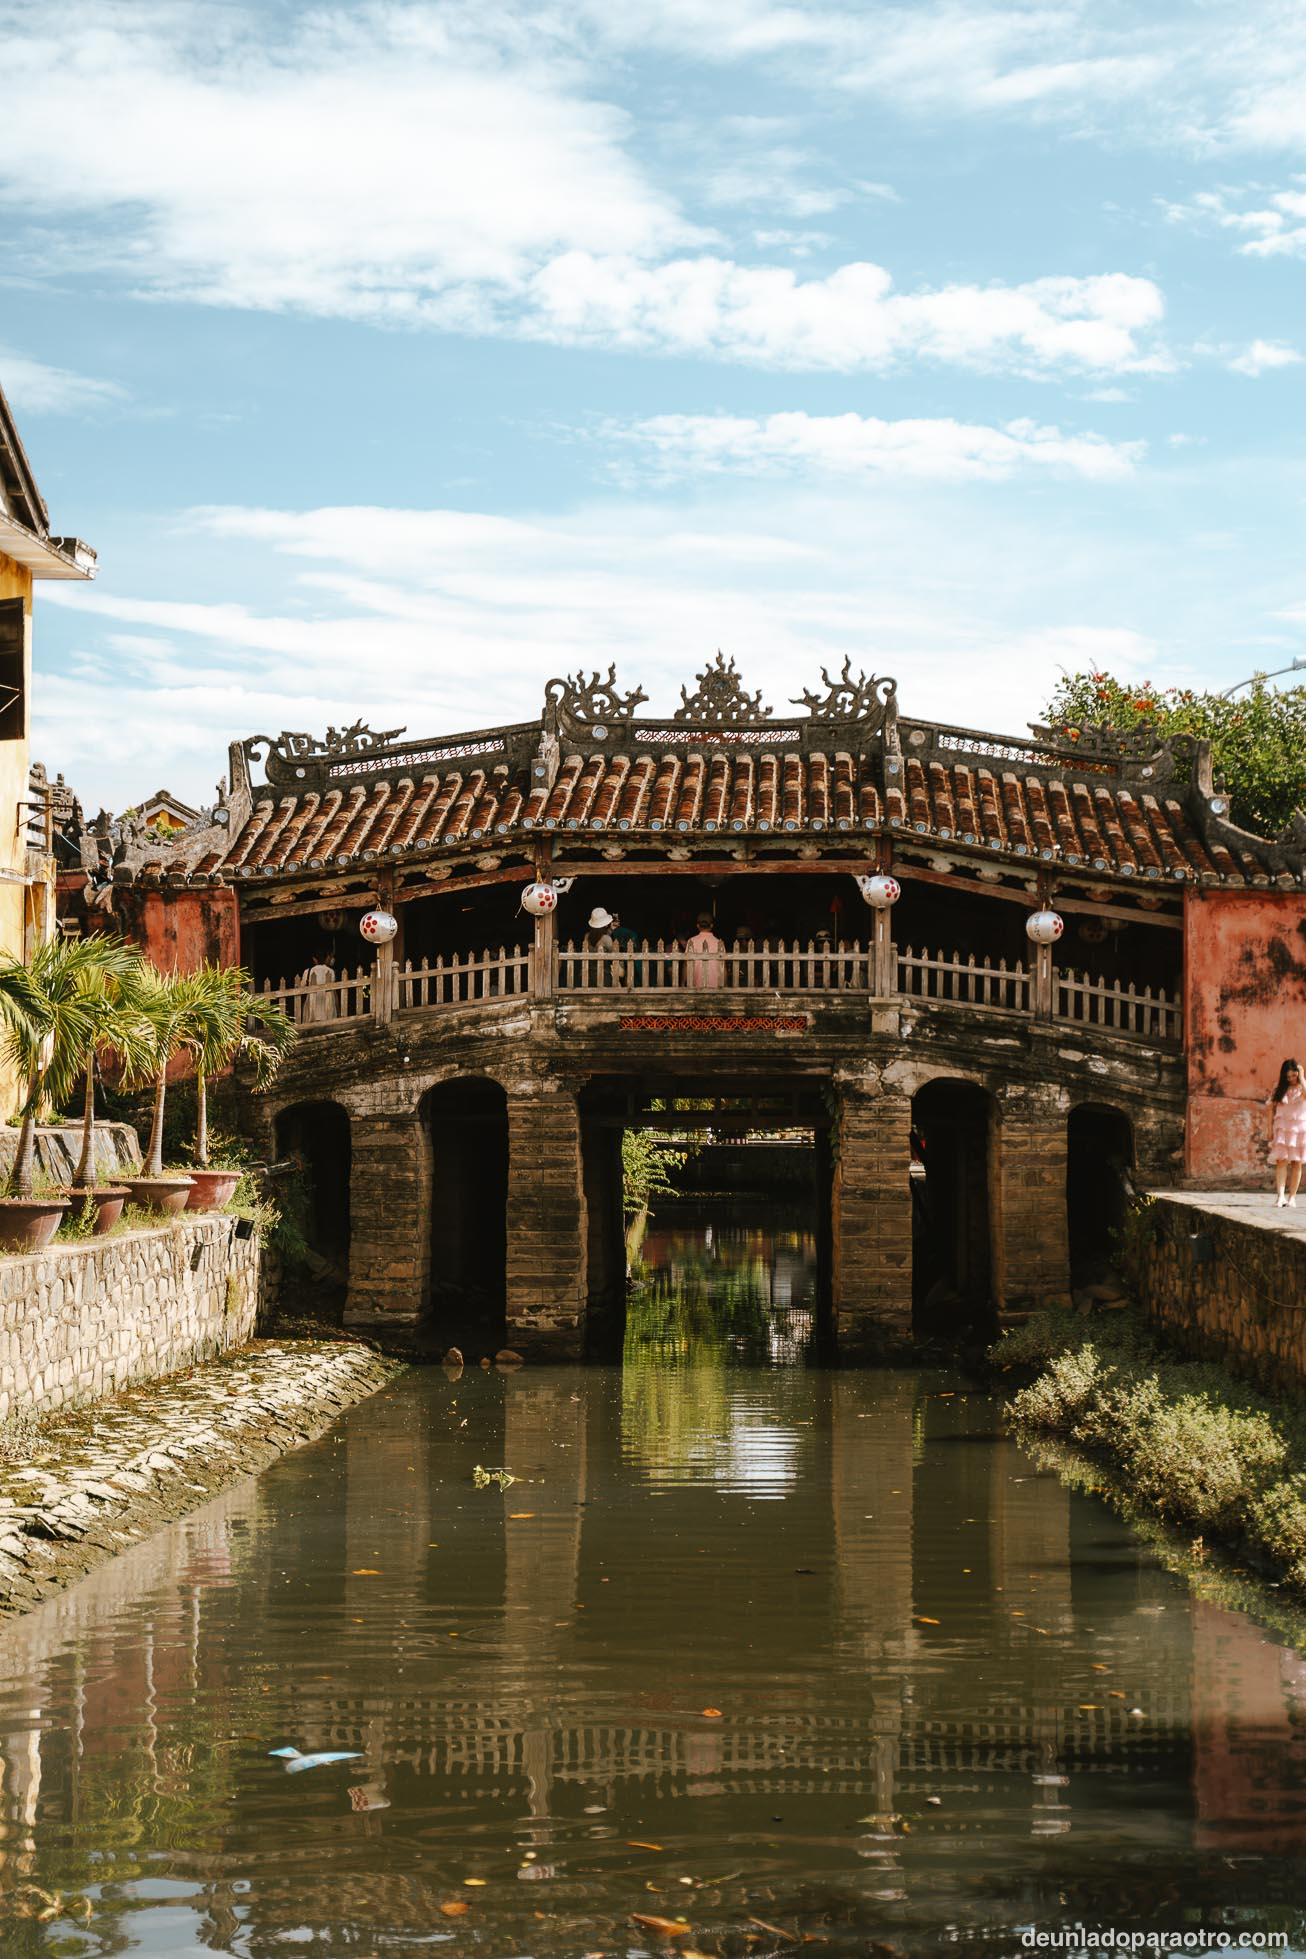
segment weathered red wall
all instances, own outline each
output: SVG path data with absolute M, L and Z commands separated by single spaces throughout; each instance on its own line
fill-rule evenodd
M 1187 892 L 1185 915 L 1185 979 L 1188 1064 L 1187 1174 L 1210 1188 L 1262 1183 L 1269 1177 L 1263 1143 L 1268 1133 L 1267 1103 L 1284 1057 L 1294 1053 L 1306 1063 L 1306 908 L 1299 894 L 1280 891 L 1239 892 L 1209 889 Z
M 240 940 L 238 908 L 235 890 L 222 886 L 190 890 L 143 889 L 129 886 L 115 888 L 112 926 L 141 946 L 161 970 L 193 971 L 206 962 L 228 965 L 239 963 Z

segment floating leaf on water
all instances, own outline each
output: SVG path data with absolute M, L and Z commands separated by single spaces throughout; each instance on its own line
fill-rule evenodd
M 509 1520 L 528 1520 L 534 1518 L 537 1513 L 509 1513 Z
M 468 1887 L 485 1887 L 488 1883 L 487 1879 L 476 1877 L 469 1877 L 462 1880 L 463 1884 Z
M 714 1719 L 723 1718 L 722 1710 L 713 1707 L 709 1707 L 701 1710 L 701 1715 L 705 1718 L 709 1718 Z
M 381 1571 L 377 1568 L 359 1568 L 352 1571 L 350 1575 L 362 1576 L 381 1575 Z
M 647 1841 L 637 1840 L 627 1840 L 627 1847 L 635 1847 L 655 1851 L 660 1851 L 665 1847 L 660 1844 Z
M 444 1901 L 439 1906 L 440 1912 L 447 1917 L 457 1917 L 470 1912 L 470 1904 L 466 1900 L 453 1899 Z
M 661 1933 L 669 1937 L 682 1937 L 688 1934 L 692 1929 L 688 1921 L 683 1919 L 674 1920 L 649 1914 L 631 1913 L 631 1921 L 647 1929 Z
M 918 1614 L 917 1623 L 931 1625 L 937 1625 L 941 1622 L 936 1618 Z

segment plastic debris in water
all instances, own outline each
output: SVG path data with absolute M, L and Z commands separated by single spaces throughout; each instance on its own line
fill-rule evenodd
M 287 1773 L 296 1773 L 324 1765 L 363 1758 L 361 1751 L 334 1751 L 303 1754 L 294 1747 L 287 1746 L 269 1751 L 269 1756 L 284 1759 Z

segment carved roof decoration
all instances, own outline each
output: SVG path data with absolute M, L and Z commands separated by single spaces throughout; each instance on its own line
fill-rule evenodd
M 727 662 L 719 648 L 714 661 L 696 677 L 698 683 L 692 696 L 682 685 L 680 706 L 672 717 L 678 722 L 689 722 L 709 727 L 756 727 L 766 723 L 772 710 L 763 703 L 760 689 L 751 695 L 746 694 L 733 656 Z
M 434 856 L 452 867 L 451 851 L 574 845 L 710 851 L 742 843 L 761 856 L 794 842 L 814 856 L 861 850 L 892 836 L 993 863 L 1054 869 L 1059 877 L 1306 886 L 1306 816 L 1273 840 L 1253 836 L 1228 822 L 1227 800 L 1213 783 L 1209 743 L 1187 737 L 1162 739 L 1155 729 L 1034 728 L 1022 737 L 900 717 L 897 680 L 853 670 L 851 659 L 789 703 L 800 712 L 781 718 L 745 687 L 735 663 L 719 652 L 669 718 L 643 715 L 644 689 L 622 690 L 614 667 L 550 679 L 540 719 L 415 743 L 358 722 L 316 741 L 305 735 L 262 736 L 232 745 L 231 788 L 207 826 L 181 840 L 171 858 L 199 878 L 300 878 Z M 265 754 L 267 785 L 254 785 L 249 762 Z M 131 875 L 142 854 L 135 848 L 119 875 Z

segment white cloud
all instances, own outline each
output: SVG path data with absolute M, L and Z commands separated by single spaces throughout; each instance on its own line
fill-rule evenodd
M 999 480 L 1030 468 L 1096 480 L 1118 480 L 1131 474 L 1146 450 L 1142 442 L 1111 442 L 1095 434 L 1074 435 L 1023 419 L 998 427 L 962 423 L 950 418 L 886 420 L 849 413 L 826 417 L 793 410 L 759 418 L 723 415 L 661 415 L 627 425 L 607 424 L 606 435 L 645 450 L 664 471 L 694 475 L 704 471 L 732 471 L 771 474 L 813 470 L 848 476 L 885 475 L 957 481 Z
M 1262 185 L 1239 189 L 1224 187 L 1198 193 L 1188 203 L 1160 200 L 1168 221 L 1197 229 L 1216 228 L 1239 234 L 1238 253 L 1250 257 L 1306 256 L 1306 182 L 1298 180 L 1298 186 L 1267 193 Z
M 1231 371 L 1255 379 L 1264 373 L 1300 363 L 1304 357 L 1293 348 L 1283 343 L 1256 339 L 1242 352 L 1229 360 L 1227 364 Z
M 1020 285 L 963 285 L 898 293 L 887 270 L 871 262 L 846 264 L 826 277 L 800 280 L 789 267 L 749 267 L 711 256 L 650 265 L 574 252 L 553 261 L 532 278 L 520 333 L 559 342 L 695 354 L 783 368 L 883 372 L 909 357 L 992 369 L 1168 372 L 1174 363 L 1154 337 L 1165 308 L 1155 283 L 1123 274 L 1043 278 Z
M 108 406 L 125 399 L 125 390 L 113 382 L 87 376 L 33 359 L 0 345 L 0 384 L 14 409 L 20 414 L 76 414 Z
M 787 266 L 750 264 L 698 249 L 710 241 L 627 155 L 627 118 L 583 92 L 580 63 L 540 44 L 548 19 L 417 4 L 304 15 L 277 40 L 266 24 L 231 10 L 89 8 L 74 36 L 9 2 L 6 113 L 0 121 L 0 209 L 61 224 L 41 230 L 42 249 L 112 274 L 158 298 L 789 367 L 874 372 L 915 357 L 984 368 L 1160 371 L 1173 365 L 1156 340 L 1164 305 L 1156 284 L 1121 272 L 898 292 L 884 266 L 856 261 L 801 283 Z M 826 211 L 850 195 L 885 195 L 886 185 L 802 186 L 799 153 L 781 150 L 769 186 L 789 211 Z M 784 23 L 776 18 L 761 39 L 776 46 Z

